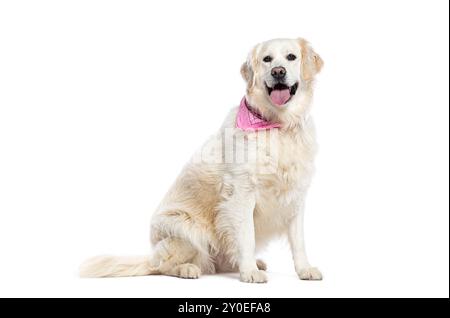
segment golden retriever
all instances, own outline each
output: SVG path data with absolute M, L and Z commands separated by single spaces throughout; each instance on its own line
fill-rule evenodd
M 310 113 L 315 75 L 322 69 L 323 61 L 305 39 L 275 39 L 255 45 L 241 69 L 241 73 L 247 84 L 246 94 L 239 107 L 232 109 L 218 132 L 206 142 L 185 167 L 157 209 L 152 219 L 151 230 L 152 254 L 147 257 L 125 257 L 101 256 L 90 259 L 81 266 L 81 277 L 99 277 L 153 275 L 169 275 L 184 278 L 198 278 L 202 273 L 239 272 L 241 281 L 255 283 L 267 282 L 266 267 L 264 262 L 255 258 L 257 251 L 275 237 L 287 235 L 293 255 L 294 265 L 300 279 L 309 280 L 321 280 L 323 274 L 309 264 L 305 251 L 303 229 L 304 202 L 313 172 L 313 161 L 316 150 L 314 127 Z

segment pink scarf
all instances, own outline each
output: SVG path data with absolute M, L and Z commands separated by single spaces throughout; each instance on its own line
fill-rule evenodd
M 266 119 L 259 113 L 253 109 L 248 105 L 245 96 L 241 101 L 238 113 L 236 119 L 236 127 L 242 130 L 247 131 L 252 131 L 268 129 L 278 128 L 282 126 L 278 123 L 271 123 Z

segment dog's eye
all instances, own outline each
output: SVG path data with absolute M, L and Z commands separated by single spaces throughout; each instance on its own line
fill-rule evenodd
M 292 61 L 296 59 L 297 57 L 293 54 L 289 54 L 286 56 L 287 60 Z
M 268 63 L 272 61 L 273 60 L 271 56 L 265 56 L 263 59 L 264 62 Z

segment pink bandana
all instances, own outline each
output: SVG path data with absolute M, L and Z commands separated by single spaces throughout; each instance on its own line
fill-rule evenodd
M 277 123 L 272 123 L 268 121 L 260 114 L 254 110 L 248 105 L 245 96 L 241 101 L 238 113 L 236 119 L 236 127 L 241 129 L 245 131 L 252 131 L 268 129 L 281 127 L 281 125 Z

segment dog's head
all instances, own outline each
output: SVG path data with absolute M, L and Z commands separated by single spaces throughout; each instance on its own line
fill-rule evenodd
M 267 118 L 289 125 L 294 125 L 296 120 L 307 112 L 312 94 L 312 84 L 315 76 L 322 68 L 323 62 L 319 55 L 312 49 L 308 42 L 303 39 L 275 39 L 256 45 L 250 52 L 246 61 L 241 68 L 241 73 L 247 84 L 247 99 L 250 105 L 255 108 Z

